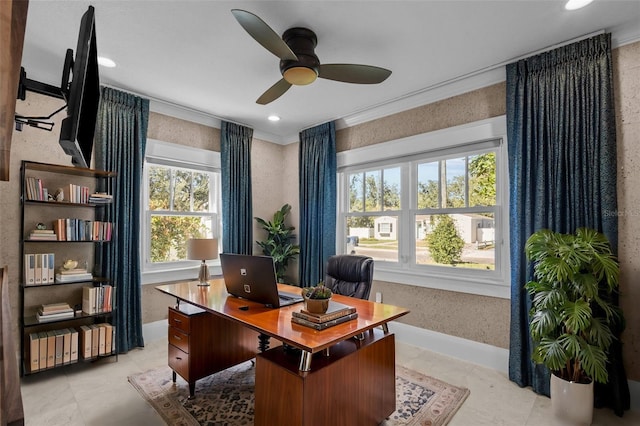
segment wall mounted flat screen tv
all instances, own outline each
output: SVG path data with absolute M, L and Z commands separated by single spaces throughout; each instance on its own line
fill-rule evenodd
M 66 154 L 72 156 L 72 162 L 75 166 L 89 168 L 91 161 L 94 141 L 94 137 L 100 93 L 95 26 L 94 8 L 90 5 L 88 9 L 83 15 L 81 21 L 75 57 L 71 49 L 67 50 L 63 72 L 61 88 L 67 103 L 67 116 L 62 122 L 59 143 Z

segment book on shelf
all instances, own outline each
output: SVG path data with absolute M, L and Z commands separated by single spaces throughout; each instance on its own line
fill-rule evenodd
M 71 347 L 70 362 L 72 363 L 77 361 L 78 360 L 78 356 L 79 348 L 78 350 L 79 337 L 79 331 L 73 328 L 70 328 L 68 329 L 71 335 Z
M 90 195 L 89 200 L 90 203 L 99 204 L 108 204 L 112 202 L 114 197 L 110 194 L 104 193 L 95 193 Z
M 55 338 L 55 366 L 62 365 L 63 363 L 64 340 L 64 335 L 61 330 L 54 330 Z
M 72 275 L 85 274 L 89 273 L 87 269 L 86 268 L 82 268 L 66 269 L 62 268 L 59 270 L 59 274 L 64 276 L 65 275 Z
M 304 309 L 292 313 L 293 317 L 298 317 L 312 322 L 321 323 L 333 320 L 357 312 L 354 307 L 330 300 L 328 308 L 326 312 L 321 314 L 317 313 L 312 313 Z
M 35 258 L 35 266 L 34 270 L 35 284 L 38 285 L 42 284 L 42 258 L 40 254 L 34 254 Z
M 100 342 L 99 338 L 100 338 L 99 328 L 96 324 L 92 324 L 88 326 L 91 330 L 92 343 L 91 348 L 91 357 L 97 357 L 99 354 L 99 346 Z
M 48 338 L 46 332 L 38 332 L 39 343 L 39 369 L 47 369 L 47 350 L 48 352 L 47 345 Z
M 39 312 L 36 313 L 36 318 L 38 322 L 42 323 L 44 322 L 55 321 L 72 318 L 75 316 L 73 309 L 68 312 L 63 312 L 52 314 L 43 314 Z
M 35 285 L 35 254 L 25 254 L 24 265 L 25 269 L 24 274 L 25 272 L 25 285 L 29 286 L 31 285 Z
M 47 235 L 54 234 L 55 232 L 54 230 L 50 229 L 35 229 L 30 232 L 33 234 L 38 234 Z
M 44 304 L 39 308 L 39 312 L 43 315 L 48 315 L 60 313 L 73 312 L 73 308 L 72 308 L 66 303 L 54 303 L 52 304 Z
M 72 334 L 70 329 L 64 329 L 60 331 L 63 335 L 63 364 L 69 364 L 71 361 L 71 338 Z
M 79 332 L 79 353 L 80 357 L 84 359 L 88 359 L 92 357 L 91 353 L 92 347 L 92 331 L 90 327 L 86 325 L 81 325 Z
M 31 234 L 27 237 L 29 241 L 58 241 L 58 237 L 54 234 Z
M 47 362 L 46 364 L 47 368 L 51 368 L 55 366 L 55 360 L 56 344 L 55 331 L 51 330 L 46 332 L 47 336 Z
M 28 349 L 29 351 L 29 355 L 28 359 L 30 360 L 29 367 L 29 371 L 32 372 L 38 371 L 40 369 L 39 364 L 40 357 L 39 354 L 39 350 L 40 346 L 39 337 L 38 333 L 30 333 L 28 337 L 29 339 Z
M 60 302 L 58 303 L 45 304 L 41 305 L 41 307 L 43 312 L 55 311 L 56 310 L 69 308 L 70 306 L 68 303 L 64 302 Z
M 93 275 L 90 273 L 82 273 L 67 275 L 62 275 L 58 272 L 55 276 L 55 282 L 60 283 L 65 283 L 85 281 L 89 281 L 93 279 Z
M 320 323 L 315 322 L 304 319 L 293 315 L 291 319 L 292 323 L 298 324 L 318 330 L 323 330 L 330 327 L 352 320 L 358 318 L 358 312 L 353 312 L 353 313 L 328 321 Z

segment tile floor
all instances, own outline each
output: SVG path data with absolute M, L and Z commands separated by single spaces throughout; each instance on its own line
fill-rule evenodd
M 127 381 L 128 375 L 167 364 L 167 347 L 166 340 L 147 341 L 145 349 L 137 349 L 118 357 L 117 363 L 113 358 L 90 364 L 77 365 L 27 376 L 22 379 L 22 392 L 26 426 L 105 426 L 109 425 L 130 426 L 139 425 L 152 426 L 165 424 L 163 420 Z M 506 374 L 397 342 L 397 363 L 456 385 L 470 388 L 471 394 L 450 422 L 450 426 L 509 425 L 545 426 L 554 424 L 550 416 L 550 399 L 535 394 L 529 389 L 523 389 L 508 380 Z M 594 426 L 640 425 L 640 412 L 626 412 L 623 418 L 616 417 L 610 410 L 603 409 L 594 411 Z

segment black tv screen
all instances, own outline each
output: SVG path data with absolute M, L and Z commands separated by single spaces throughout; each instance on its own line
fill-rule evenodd
M 81 21 L 75 57 L 72 50 L 68 49 L 63 72 L 61 88 L 67 102 L 67 116 L 62 122 L 59 142 L 65 153 L 72 157 L 72 162 L 76 167 L 90 167 L 100 93 L 96 42 L 94 8 L 90 6 L 84 14 Z M 72 78 L 69 83 L 69 74 Z

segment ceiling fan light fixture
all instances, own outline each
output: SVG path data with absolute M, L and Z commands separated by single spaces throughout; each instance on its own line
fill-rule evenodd
M 584 7 L 591 3 L 594 0 L 568 0 L 565 5 L 565 9 L 568 10 L 576 10 Z
M 293 85 L 307 85 L 313 83 L 317 79 L 318 75 L 317 71 L 311 68 L 300 66 L 295 66 L 290 68 L 289 68 L 283 72 L 283 78 L 288 82 Z

